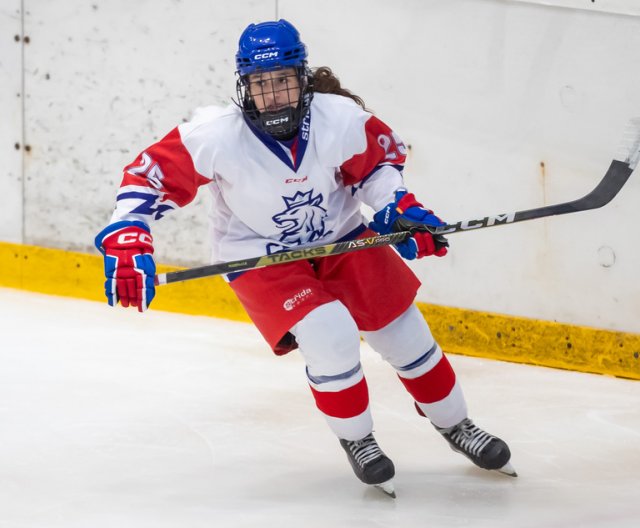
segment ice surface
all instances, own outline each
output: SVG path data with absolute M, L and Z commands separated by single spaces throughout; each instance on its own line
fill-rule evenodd
M 520 476 L 516 479 L 482 471 L 451 450 L 428 422 L 414 412 L 412 402 L 393 373 L 365 344 L 361 352 L 369 384 L 378 441 L 396 465 L 396 501 L 357 482 L 339 445 L 316 410 L 305 380 L 303 363 L 297 353 L 275 358 L 252 325 L 151 311 L 144 314 L 92 302 L 0 289 L 0 528 L 336 527 L 636 527 L 640 521 L 640 382 L 457 356 L 449 356 L 465 390 L 472 417 L 479 425 L 509 441 L 513 454 L 512 462 Z

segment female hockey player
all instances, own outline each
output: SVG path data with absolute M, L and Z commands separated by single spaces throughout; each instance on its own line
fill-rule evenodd
M 404 188 L 402 173 L 406 150 L 399 137 L 388 126 L 366 110 L 361 99 L 341 87 L 338 80 L 326 66 L 312 72 L 307 66 L 307 51 L 296 29 L 286 20 L 251 24 L 241 35 L 236 57 L 238 102 L 221 111 L 205 113 L 173 129 L 168 135 L 142 152 L 126 169 L 111 222 L 96 238 L 96 245 L 105 257 L 106 293 L 110 305 L 133 306 L 144 312 L 154 297 L 155 268 L 150 224 L 174 208 L 191 203 L 199 187 L 206 185 L 213 195 L 212 239 L 214 259 L 220 261 L 235 260 L 304 247 L 411 229 L 413 236 L 395 248 L 404 259 L 446 255 L 448 243 L 442 236 L 432 236 L 428 230 L 443 223 Z M 482 468 L 514 475 L 507 443 L 477 427 L 468 417 L 466 405 L 457 377 L 413 302 L 420 282 L 392 248 L 385 247 L 228 274 L 227 280 L 245 309 L 276 355 L 299 348 L 304 359 L 308 381 L 317 406 L 340 442 L 357 477 L 366 484 L 377 485 L 393 496 L 394 466 L 375 441 L 366 381 L 360 361 L 360 335 L 394 368 L 420 414 L 425 415 L 453 448 Z M 368 228 L 360 211 L 362 202 L 377 211 Z

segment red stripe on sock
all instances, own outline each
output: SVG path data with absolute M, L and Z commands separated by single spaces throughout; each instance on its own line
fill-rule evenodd
M 427 404 L 438 402 L 448 396 L 453 388 L 456 380 L 454 371 L 444 354 L 440 361 L 429 371 L 415 379 L 409 379 L 398 376 L 409 393 L 413 396 L 416 401 Z
M 351 418 L 360 415 L 365 411 L 369 404 L 367 383 L 364 376 L 363 379 L 355 385 L 349 388 L 335 392 L 322 392 L 317 390 L 310 386 L 312 392 L 319 410 L 329 416 L 339 418 Z

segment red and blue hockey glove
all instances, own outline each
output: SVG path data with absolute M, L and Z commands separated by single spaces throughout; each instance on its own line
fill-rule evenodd
M 105 290 L 109 305 L 115 306 L 119 301 L 123 307 L 134 306 L 141 312 L 147 309 L 155 295 L 155 287 L 154 283 L 156 268 L 153 256 L 153 240 L 148 226 L 139 221 L 120 221 L 108 226 L 96 236 L 95 244 L 104 256 L 105 274 L 106 278 Z
M 448 241 L 443 235 L 433 235 L 431 231 L 435 228 L 446 225 L 431 210 L 425 209 L 421 203 L 417 202 L 413 194 L 404 189 L 399 189 L 395 195 L 395 200 L 376 213 L 369 227 L 380 234 L 388 234 L 393 232 L 410 231 L 411 235 L 405 241 L 394 245 L 402 257 L 408 260 L 433 255 L 440 257 L 447 255 Z

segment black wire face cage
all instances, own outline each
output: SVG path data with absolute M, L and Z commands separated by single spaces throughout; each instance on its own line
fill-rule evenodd
M 302 121 L 309 109 L 312 97 L 312 77 L 311 72 L 305 65 L 293 67 L 264 70 L 257 69 L 254 73 L 243 76 L 238 75 L 236 86 L 238 104 L 247 118 L 255 127 L 278 140 L 284 140 L 292 138 L 296 133 Z

